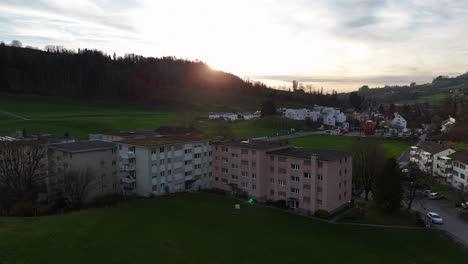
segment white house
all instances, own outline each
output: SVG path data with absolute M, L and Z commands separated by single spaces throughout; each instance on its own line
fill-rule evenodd
M 324 114 L 326 115 L 322 115 L 323 120 L 323 124 L 326 125 L 332 126 L 336 126 L 336 120 L 333 114 Z
M 407 127 L 407 122 L 399 113 L 395 113 L 395 118 L 391 121 L 391 125 L 394 127 L 403 129 Z
M 217 119 L 221 118 L 221 117 L 220 113 L 214 112 L 210 112 L 209 114 L 209 118 L 210 120 Z
M 446 157 L 451 159 L 451 167 L 450 167 L 452 174 L 452 178 L 451 183 L 454 187 L 459 188 L 463 187 L 466 188 L 468 187 L 468 150 L 463 150 L 449 155 Z
M 450 177 L 449 173 L 442 169 L 444 164 L 446 163 L 445 159 L 441 158 L 456 152 L 454 150 L 446 147 L 441 144 L 435 142 L 427 141 L 416 147 L 415 146 L 411 147 L 410 156 L 410 161 L 415 162 L 419 167 L 423 171 L 430 173 L 434 176 L 439 176 L 445 178 Z

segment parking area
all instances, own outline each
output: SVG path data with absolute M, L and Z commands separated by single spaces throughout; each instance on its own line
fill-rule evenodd
M 426 214 L 429 212 L 435 212 L 439 214 L 444 220 L 444 224 L 440 225 L 433 225 L 433 227 L 441 230 L 445 230 L 465 244 L 468 248 L 468 223 L 461 219 L 457 214 L 459 209 L 454 207 L 453 201 L 443 200 L 436 200 L 422 199 L 414 204 L 413 208 L 421 213 Z

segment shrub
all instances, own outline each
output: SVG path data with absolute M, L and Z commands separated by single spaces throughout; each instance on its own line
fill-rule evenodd
M 35 208 L 33 202 L 31 201 L 19 201 L 15 203 L 14 207 L 14 211 L 16 215 L 21 216 L 30 216 L 34 215 Z
M 288 206 L 285 200 L 277 200 L 279 201 L 274 201 L 273 204 L 273 206 L 281 209 L 288 209 Z
M 244 199 L 248 199 L 249 197 L 247 193 L 248 192 L 240 191 L 236 193 L 236 197 L 239 198 Z
M 316 211 L 315 210 L 315 215 L 317 218 L 324 219 L 326 220 L 331 218 L 331 216 L 329 212 L 325 210 L 321 209 L 320 209 Z

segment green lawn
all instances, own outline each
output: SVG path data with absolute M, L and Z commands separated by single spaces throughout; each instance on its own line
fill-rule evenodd
M 462 263 L 468 258 L 468 252 L 442 234 L 429 230 L 414 230 L 392 229 L 329 224 L 271 209 L 253 207 L 243 203 L 241 210 L 234 210 L 234 204 L 239 202 L 230 198 L 199 193 L 201 194 L 181 194 L 150 200 L 136 201 L 126 206 L 104 209 L 96 209 L 57 216 L 49 216 L 37 218 L 0 218 L 0 262 L 5 264 L 18 263 L 205 263 L 337 263 Z
M 417 226 L 417 216 L 414 211 L 409 211 L 402 207 L 398 213 L 389 213 L 384 210 L 376 205 L 373 201 L 366 201 L 363 198 L 355 197 L 355 203 L 363 203 L 367 205 L 365 210 L 366 214 L 354 220 L 344 219 L 340 222 L 352 223 L 373 224 L 381 225 L 402 226 Z
M 314 135 L 305 137 L 297 138 L 288 140 L 289 143 L 296 146 L 316 148 L 329 149 L 343 151 L 351 151 L 354 143 L 361 139 L 357 137 L 343 136 Z M 372 140 L 376 140 L 380 142 L 388 157 L 393 157 L 397 158 L 404 152 L 409 151 L 410 146 L 412 146 L 415 142 L 411 140 L 387 139 L 369 139 Z
M 216 134 L 216 121 L 207 120 L 208 111 L 245 111 L 258 109 L 257 104 L 258 99 L 246 97 L 239 100 L 235 103 L 232 98 L 214 105 L 201 105 L 191 110 L 167 110 L 168 106 L 149 105 L 144 106 L 120 103 L 87 102 L 79 100 L 54 97 L 43 97 L 33 96 L 29 97 L 7 96 L 1 95 L 0 100 L 0 109 L 32 120 L 25 120 L 0 112 L 0 134 L 11 134 L 18 130 L 25 130 L 31 133 L 51 133 L 62 134 L 66 131 L 79 139 L 87 139 L 88 134 L 124 130 L 154 129 L 160 126 L 170 125 L 185 126 L 190 120 L 194 121 L 195 126 L 208 134 Z M 287 132 L 291 128 L 304 129 L 306 123 L 279 117 L 270 117 L 256 120 L 227 123 L 236 138 L 240 138 L 264 136 Z M 226 104 L 231 104 L 228 110 Z

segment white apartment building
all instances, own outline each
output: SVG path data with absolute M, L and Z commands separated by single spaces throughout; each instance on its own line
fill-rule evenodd
M 451 182 L 452 186 L 456 187 L 457 188 L 463 188 L 461 187 L 467 188 L 468 186 L 468 150 L 464 150 L 448 155 L 447 158 L 451 159 L 452 171 L 452 177 Z
M 134 140 L 117 142 L 119 158 L 120 178 L 126 194 L 142 196 L 161 195 L 169 193 L 211 188 L 212 180 L 212 150 L 209 138 L 204 138 L 201 136 L 160 136 L 141 140 Z
M 441 144 L 434 142 L 427 141 L 420 145 L 411 147 L 410 156 L 410 161 L 417 163 L 417 164 L 421 170 L 427 172 L 432 174 L 430 175 L 436 176 L 440 174 L 439 168 L 440 168 L 442 164 L 445 164 L 445 160 L 441 159 L 442 157 L 447 156 L 455 152 L 454 150 L 446 147 Z

